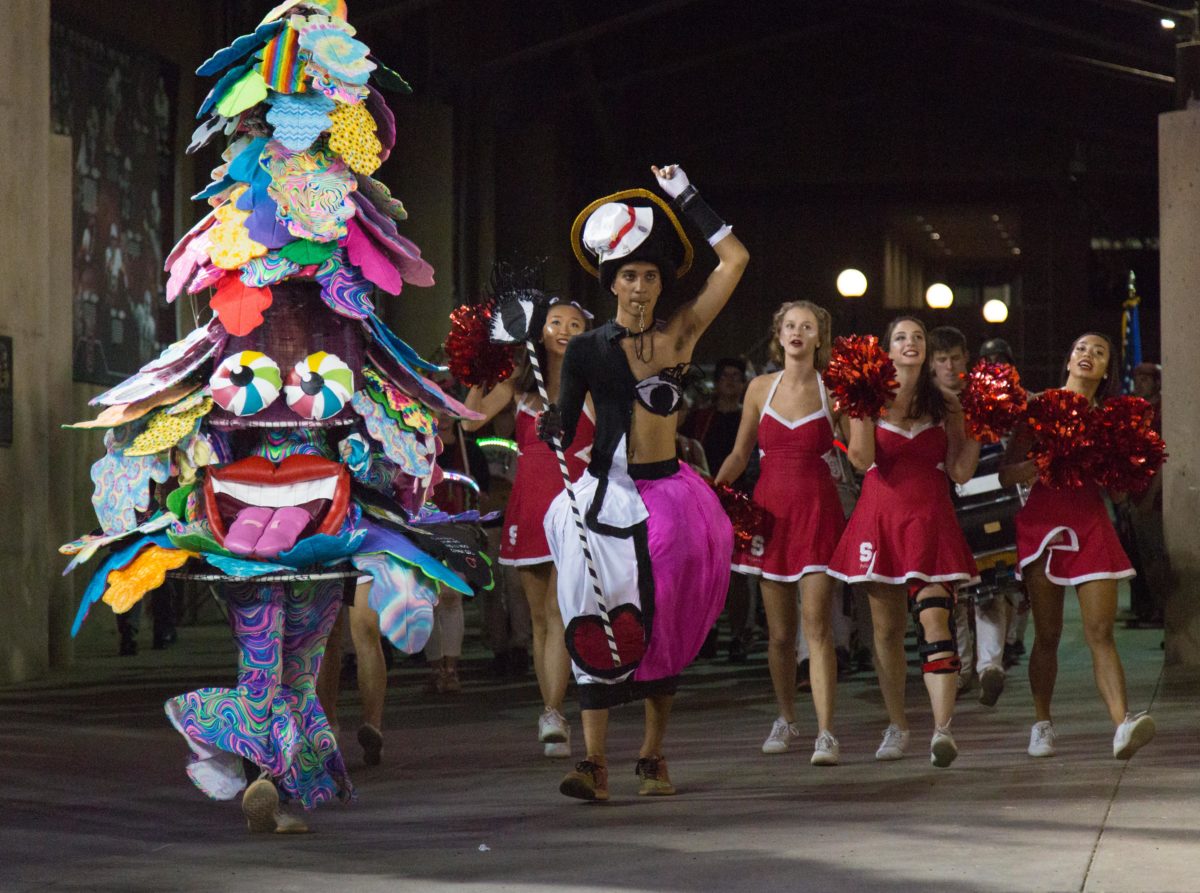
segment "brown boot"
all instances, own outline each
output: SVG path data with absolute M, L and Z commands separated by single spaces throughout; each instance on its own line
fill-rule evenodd
M 590 755 L 576 765 L 575 769 L 567 774 L 560 784 L 560 793 L 570 797 L 591 801 L 605 801 L 609 800 L 608 783 L 608 769 L 604 757 Z
M 666 760 L 662 755 L 639 758 L 634 772 L 641 780 L 638 795 L 649 796 L 666 796 L 675 794 L 676 790 L 670 780 Z
M 281 811 L 278 792 L 271 780 L 261 775 L 243 792 L 242 807 L 249 831 L 253 833 L 278 833 L 283 834 L 306 833 L 309 829 L 302 819 Z

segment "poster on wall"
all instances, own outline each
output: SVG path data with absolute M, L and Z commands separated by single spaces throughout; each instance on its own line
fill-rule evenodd
M 5 447 L 12 446 L 14 433 L 13 428 L 14 423 L 13 414 L 14 403 L 13 382 L 13 371 L 12 338 L 5 336 L 0 336 L 0 446 Z
M 51 113 L 54 132 L 72 136 L 73 249 L 72 253 L 73 372 L 75 381 L 110 384 L 123 380 L 174 339 L 174 318 L 164 298 L 163 245 L 170 244 L 174 173 L 174 115 L 178 77 L 177 68 L 147 52 L 123 48 L 53 22 L 51 49 Z

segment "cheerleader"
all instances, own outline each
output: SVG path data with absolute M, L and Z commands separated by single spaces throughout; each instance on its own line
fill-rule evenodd
M 769 754 L 786 752 L 800 734 L 795 722 L 797 611 L 796 590 L 799 585 L 804 634 L 810 649 L 809 672 L 818 728 L 811 765 L 837 765 L 840 746 L 831 731 L 837 672 L 831 615 L 835 582 L 825 572 L 845 524 L 833 472 L 838 467 L 833 440 L 839 420 L 831 410 L 820 371 L 827 365 L 831 347 L 831 320 L 827 310 L 805 300 L 783 304 L 774 314 L 769 352 L 773 361 L 783 364 L 783 371 L 756 377 L 748 386 L 735 447 L 714 478 L 717 484 L 733 482 L 742 474 L 756 442 L 761 452 L 761 473 L 752 498 L 771 516 L 771 527 L 764 539 L 755 538 L 749 550 L 735 554 L 732 570 L 761 577 L 761 591 L 769 632 L 768 661 L 779 714 L 761 750 Z
M 1016 517 L 1019 573 L 1031 601 L 1035 632 L 1029 663 L 1029 678 L 1036 712 L 1027 753 L 1034 757 L 1050 757 L 1056 754 L 1056 736 L 1050 709 L 1057 672 L 1057 650 L 1063 627 L 1064 587 L 1075 586 L 1079 602 L 1085 640 L 1091 652 L 1095 681 L 1116 728 L 1113 741 L 1113 757 L 1127 760 L 1156 734 L 1154 721 L 1147 713 L 1128 714 L 1124 673 L 1114 639 L 1119 580 L 1135 574 L 1112 526 L 1100 487 L 1090 481 L 1077 488 L 1055 488 L 1038 480 L 1038 468 L 1028 455 L 1033 439 L 1028 429 L 1021 428 L 1010 443 L 999 475 L 1002 486 L 1033 485 L 1026 503 Z M 1111 365 L 1113 346 L 1107 337 L 1098 333 L 1088 333 L 1076 340 L 1064 364 L 1065 389 L 1084 396 L 1095 405 L 1117 392 Z
M 559 576 L 558 594 L 581 705 L 587 756 L 560 783 L 561 794 L 587 800 L 608 800 L 607 736 L 609 708 L 635 698 L 645 698 L 645 731 L 635 769 L 641 796 L 674 795 L 662 746 L 679 674 L 695 657 L 722 607 L 729 580 L 733 530 L 711 487 L 676 457 L 676 430 L 687 370 L 696 343 L 729 299 L 747 264 L 747 251 L 676 166 L 654 171 L 662 188 L 712 245 L 719 261 L 697 297 L 678 308 L 663 325 L 655 322 L 655 306 L 690 265 L 693 249 L 670 205 L 646 190 L 626 190 L 593 202 L 578 215 L 571 235 L 578 259 L 616 298 L 616 318 L 572 341 L 564 358 L 560 410 L 543 413 L 539 434 L 572 445 L 586 395 L 591 394 L 596 409 L 596 430 L 590 464 L 575 491 L 577 516 L 565 493 L 557 496 L 544 523 Z M 604 613 L 596 596 L 593 580 L 602 592 Z
M 536 436 L 535 417 L 543 410 L 530 363 L 526 358 L 515 375 L 486 392 L 477 387 L 470 390 L 465 405 L 483 414 L 484 419 L 462 423 L 465 430 L 476 431 L 509 406 L 514 406 L 518 458 L 516 476 L 505 512 L 499 562 L 516 569 L 531 612 L 534 669 L 544 707 L 538 722 L 538 737 L 546 757 L 570 756 L 570 728 L 561 711 L 570 674 L 570 663 L 564 643 L 564 629 L 556 594 L 556 576 L 543 526 L 544 517 L 555 496 L 564 489 L 561 474 L 554 452 Z M 589 328 L 591 316 L 576 303 L 554 299 L 547 312 L 539 347 L 547 390 L 552 401 L 558 398 L 563 358 L 570 339 Z M 572 449 L 565 454 L 572 479 L 577 479 L 587 464 L 594 428 L 590 409 L 586 407 Z
M 899 387 L 878 421 L 850 419 L 849 453 L 851 462 L 866 473 L 859 501 L 830 562 L 829 574 L 844 581 L 867 584 L 873 626 L 877 674 L 890 723 L 875 756 L 877 760 L 901 759 L 910 740 L 905 711 L 906 663 L 904 645 L 908 608 L 916 619 L 923 676 L 935 722 L 930 761 L 936 767 L 947 768 L 957 756 L 957 747 L 949 728 L 954 710 L 959 662 L 952 612 L 957 585 L 979 581 L 975 563 L 955 517 L 947 477 L 959 484 L 971 479 L 978 463 L 979 444 L 966 436 L 961 405 L 955 393 L 937 385 L 930 366 L 924 324 L 911 317 L 899 317 L 889 324 L 882 343 L 896 367 Z

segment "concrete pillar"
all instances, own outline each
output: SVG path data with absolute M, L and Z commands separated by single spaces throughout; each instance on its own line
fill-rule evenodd
M 52 448 L 49 406 L 51 388 L 47 362 L 56 346 L 51 340 L 52 312 L 70 312 L 51 305 L 48 194 L 50 142 L 49 50 L 50 4 L 40 0 L 9 0 L 4 9 L 4 27 L 0 29 L 0 77 L 5 85 L 5 99 L 0 105 L 0 204 L 7 218 L 0 244 L 0 332 L 13 340 L 14 443 L 0 449 L 0 612 L 0 685 L 44 674 L 48 667 L 48 612 L 47 583 L 55 553 L 50 537 L 46 458 Z M 55 257 L 56 262 L 69 264 L 69 255 Z
M 1200 507 L 1200 415 L 1200 404 L 1195 395 L 1195 383 L 1200 374 L 1200 356 L 1195 347 L 1200 328 L 1200 256 L 1194 244 L 1200 229 L 1200 106 L 1161 114 L 1159 123 L 1160 239 L 1164 437 L 1170 455 L 1163 472 L 1166 542 L 1177 583 L 1169 595 L 1166 614 L 1166 663 L 1200 665 Z

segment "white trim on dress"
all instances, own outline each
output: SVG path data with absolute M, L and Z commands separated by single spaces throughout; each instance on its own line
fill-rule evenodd
M 806 566 L 799 574 L 786 576 L 766 573 L 760 568 L 736 564 L 732 564 L 730 570 L 747 575 L 758 576 L 774 582 L 789 583 L 799 582 L 802 577 L 817 573 L 829 573 L 827 565 L 816 565 Z
M 1078 534 L 1068 525 L 1059 525 L 1048 532 L 1035 552 L 1029 558 L 1019 561 L 1016 573 L 1017 580 L 1023 580 L 1023 571 L 1026 566 L 1036 561 L 1045 553 L 1046 557 L 1044 575 L 1049 581 L 1060 586 L 1076 586 L 1086 583 L 1104 579 L 1116 580 L 1125 579 L 1136 576 L 1136 570 L 1131 567 L 1117 571 L 1104 571 L 1071 578 L 1059 577 L 1052 573 L 1051 562 L 1055 551 L 1073 552 L 1078 553 L 1080 549 Z M 1069 536 L 1069 544 L 1051 545 L 1051 541 L 1064 532 Z

